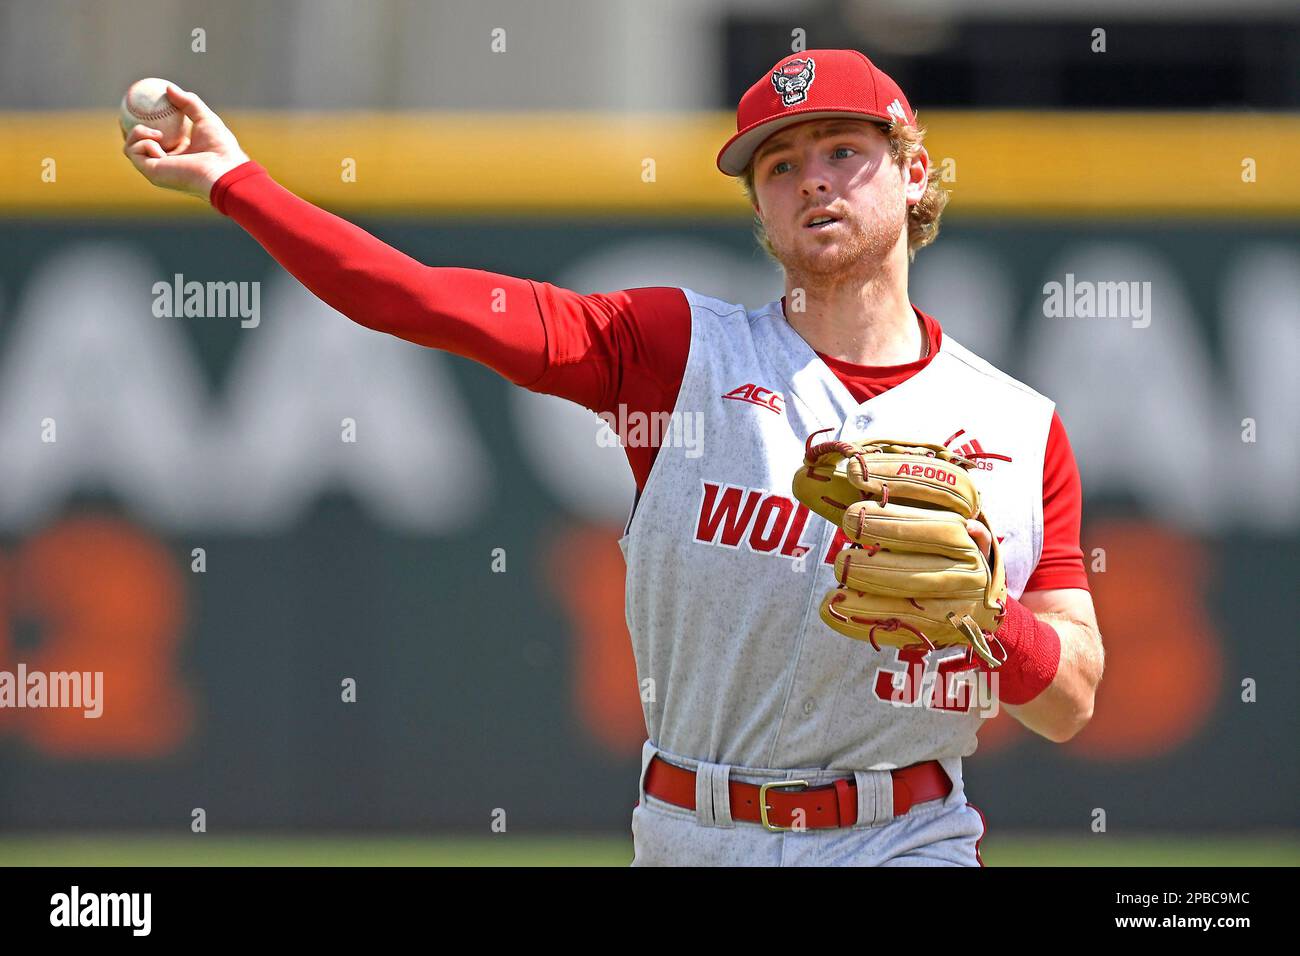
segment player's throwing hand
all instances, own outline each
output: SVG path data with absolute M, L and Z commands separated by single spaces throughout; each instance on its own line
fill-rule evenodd
M 141 174 L 155 186 L 180 191 L 207 200 L 214 184 L 226 172 L 249 160 L 234 135 L 222 121 L 196 94 L 184 91 L 169 82 L 166 96 L 186 115 L 185 134 L 173 149 L 165 151 L 161 144 L 163 132 L 144 125 L 135 125 L 125 136 L 124 153 Z

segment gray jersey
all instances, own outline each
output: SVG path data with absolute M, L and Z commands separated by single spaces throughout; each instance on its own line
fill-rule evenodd
M 944 336 L 938 354 L 910 380 L 860 404 L 785 319 L 779 299 L 756 311 L 684 290 L 691 309 L 691 341 L 674 417 L 690 416 L 702 426 L 702 442 L 680 447 L 665 439 L 620 543 L 627 565 L 626 608 L 650 741 L 669 754 L 741 767 L 885 770 L 935 758 L 955 767 L 976 749 L 981 710 L 966 695 L 946 693 L 967 653 L 957 646 L 923 654 L 856 642 L 829 629 L 817 614 L 823 594 L 834 588 L 833 557 L 848 541 L 828 521 L 810 513 L 793 497 L 790 484 L 809 434 L 830 427 L 818 440 L 888 438 L 941 444 L 959 432 L 949 447 L 1008 455 L 1011 462 L 989 459 L 974 473 L 990 523 L 1002 542 L 1009 592 L 1019 598 L 1041 552 L 1044 452 L 1054 404 Z

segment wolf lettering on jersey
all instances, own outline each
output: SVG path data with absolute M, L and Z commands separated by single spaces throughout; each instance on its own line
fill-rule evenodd
M 801 558 L 810 548 L 799 540 L 811 512 L 803 505 L 789 498 L 758 489 L 722 485 L 716 482 L 704 481 L 695 533 L 696 541 L 736 550 L 743 544 L 756 553 L 768 553 L 790 558 Z
M 796 559 L 801 558 L 813 547 L 812 543 L 801 540 L 811 512 L 799 501 L 761 489 L 730 486 L 704 480 L 694 538 L 696 542 L 734 549 L 744 545 L 756 553 Z M 839 552 L 853 543 L 841 529 L 837 529 L 830 545 L 822 557 L 822 563 L 833 566 Z

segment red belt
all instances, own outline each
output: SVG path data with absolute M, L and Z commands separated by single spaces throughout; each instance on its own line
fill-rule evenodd
M 855 781 L 840 779 L 829 785 L 810 787 L 802 780 L 779 780 L 760 785 L 729 781 L 730 811 L 733 820 L 762 823 L 769 831 L 793 830 L 796 810 L 803 810 L 801 829 L 850 827 L 857 822 L 857 795 Z M 952 782 L 937 761 L 929 761 L 890 771 L 893 782 L 893 811 L 895 818 L 904 815 L 916 804 L 946 796 L 952 789 Z M 674 765 L 655 755 L 645 774 L 645 793 L 691 811 L 695 809 L 696 775 L 694 771 Z

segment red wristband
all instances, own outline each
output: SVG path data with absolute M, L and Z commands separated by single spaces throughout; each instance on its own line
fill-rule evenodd
M 227 214 L 224 206 L 226 194 L 232 185 L 251 176 L 262 174 L 267 174 L 265 169 L 256 162 L 250 160 L 224 173 L 213 185 L 209 198 L 211 204 L 222 214 Z
M 1007 652 L 1007 660 L 996 669 L 998 699 L 1007 704 L 1018 705 L 1030 702 L 1051 684 L 1059 668 L 1061 645 L 1059 635 L 1050 624 L 1040 620 L 1023 604 L 1008 596 L 1006 611 L 1001 624 L 994 635 Z

